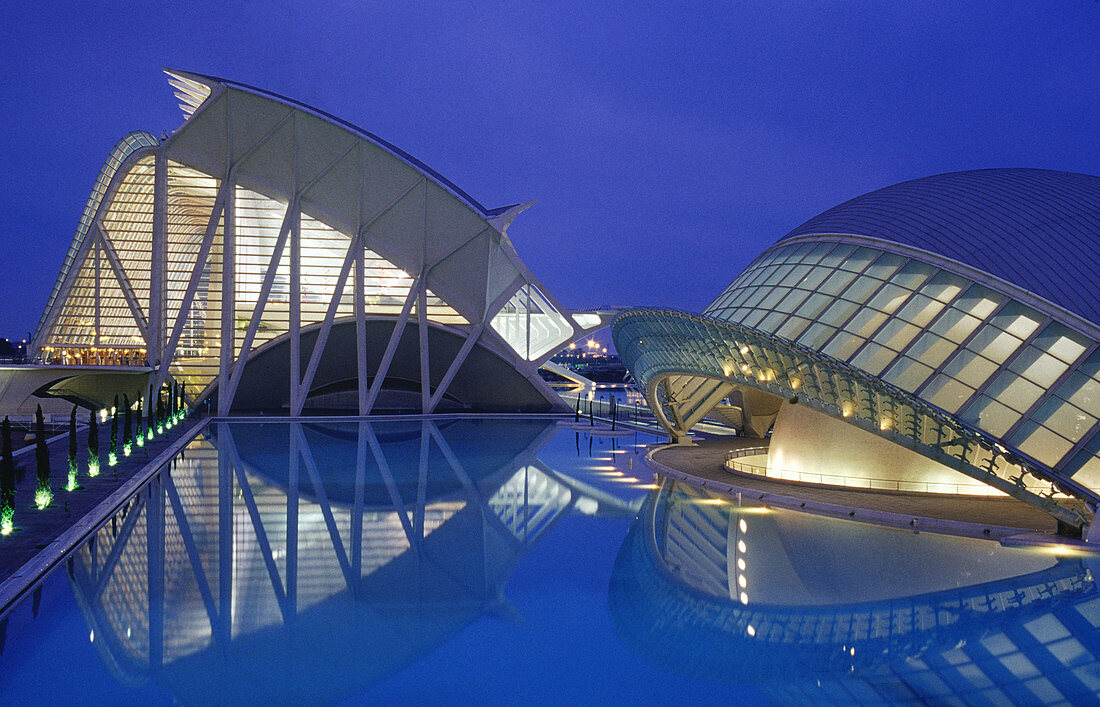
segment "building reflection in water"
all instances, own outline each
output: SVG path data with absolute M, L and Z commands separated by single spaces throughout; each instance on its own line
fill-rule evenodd
M 122 509 L 67 565 L 68 575 L 99 655 L 124 685 L 155 679 L 183 701 L 325 701 L 347 695 L 406 665 L 484 613 L 505 611 L 502 589 L 516 563 L 564 513 L 633 515 L 638 508 L 548 468 L 535 455 L 557 430 L 546 420 L 416 422 L 218 424 Z
M 989 541 L 911 533 L 714 501 L 683 484 L 669 483 L 649 496 L 617 557 L 610 586 L 611 617 L 621 638 L 654 663 L 688 675 L 753 684 L 781 702 L 1072 703 L 1095 702 L 1100 689 L 1100 598 L 1095 582 L 1094 556 L 1010 550 Z

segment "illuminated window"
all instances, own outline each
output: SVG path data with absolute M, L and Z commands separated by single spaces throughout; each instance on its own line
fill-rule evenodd
M 934 379 L 923 392 L 922 396 L 933 404 L 950 413 L 956 412 L 960 406 L 973 395 L 974 389 L 952 378 L 941 374 Z
M 892 365 L 890 369 L 884 377 L 889 382 L 911 392 L 915 391 L 932 374 L 933 369 L 919 362 L 907 357 L 902 357 Z
M 1021 414 L 986 396 L 980 396 L 975 403 L 968 407 L 963 416 L 964 419 L 995 435 L 1003 435 L 1020 419 Z
M 1007 440 L 1023 452 L 1033 457 L 1042 463 L 1053 466 L 1071 449 L 1072 443 L 1037 423 L 1029 421 L 1025 423 Z
M 930 333 L 925 333 L 920 336 L 906 354 L 917 359 L 928 366 L 937 367 L 952 353 L 956 350 L 956 346 L 950 341 Z
M 904 307 L 898 312 L 897 316 L 919 327 L 926 327 L 932 320 L 944 307 L 944 303 L 921 294 L 914 294 Z

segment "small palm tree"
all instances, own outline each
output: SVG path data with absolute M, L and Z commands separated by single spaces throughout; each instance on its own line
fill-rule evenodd
M 14 465 L 12 451 L 11 428 L 10 422 L 6 415 L 0 427 L 0 535 L 10 534 L 13 529 L 15 486 Z
M 40 404 L 36 410 L 35 426 L 36 446 L 36 483 L 35 504 L 40 509 L 44 509 L 52 503 L 53 495 L 50 480 L 49 452 L 47 447 L 43 413 Z
M 88 473 L 90 477 L 96 477 L 100 472 L 100 467 L 98 439 L 98 427 L 96 411 L 93 409 L 90 413 L 89 431 L 88 438 Z
M 76 437 L 76 422 L 77 406 L 74 405 L 72 409 L 69 423 L 68 448 L 68 472 L 67 483 L 65 489 L 70 492 L 78 489 L 77 478 L 78 471 L 77 458 L 78 445 Z
M 125 457 L 131 454 L 133 442 L 132 427 L 132 413 L 129 400 L 128 395 L 124 393 L 123 398 L 124 424 L 123 437 L 123 453 Z
M 145 443 L 145 438 L 143 410 L 143 399 L 142 395 L 139 395 L 137 400 L 136 417 L 136 428 L 135 441 L 138 447 L 143 447 Z
M 108 458 L 108 462 L 109 466 L 114 467 L 117 463 L 117 453 L 118 437 L 119 417 L 118 412 L 119 402 L 117 394 L 114 399 L 114 404 L 112 408 L 112 421 L 110 433 L 110 438 Z

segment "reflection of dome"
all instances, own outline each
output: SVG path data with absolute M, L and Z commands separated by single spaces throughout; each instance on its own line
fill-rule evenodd
M 505 422 L 473 419 L 456 419 L 434 423 L 458 459 L 470 460 L 468 472 L 476 477 L 495 473 L 535 443 L 539 436 L 549 431 L 546 420 L 518 419 Z M 358 422 L 312 422 L 301 425 L 319 472 L 323 475 L 325 494 L 334 503 L 351 503 L 355 492 L 355 476 L 359 439 Z M 279 487 L 286 488 L 290 465 L 287 451 L 289 426 L 276 424 L 234 426 L 233 435 L 239 455 L 248 470 Z M 420 420 L 398 421 L 372 427 L 378 444 L 385 446 L 385 459 L 389 473 L 404 498 L 417 498 L 422 426 Z M 365 504 L 390 506 L 392 501 L 375 458 L 367 447 Z M 428 499 L 434 499 L 463 490 L 459 478 L 452 473 L 432 475 L 425 492 Z M 443 453 L 433 444 L 428 456 L 430 464 L 447 466 Z M 307 482 L 301 486 L 301 492 L 308 496 L 314 492 Z M 278 436 L 279 444 L 272 444 L 272 434 Z M 217 426 L 213 426 L 212 435 L 217 439 Z
M 876 568 L 883 568 L 887 545 L 862 553 L 867 534 L 858 525 L 831 521 L 818 528 L 812 555 L 802 550 L 815 523 L 767 522 L 764 516 L 730 506 L 697 505 L 694 493 L 679 484 L 652 493 L 624 543 L 612 573 L 609 601 L 616 630 L 636 650 L 657 664 L 702 677 L 752 683 L 781 699 L 872 702 L 972 700 L 983 687 L 995 685 L 1015 701 L 1049 702 L 1049 685 L 1066 700 L 1094 699 L 1100 687 L 1095 608 L 1100 596 L 1081 560 L 1004 551 L 988 541 L 966 541 L 923 534 L 918 538 L 930 557 L 899 549 L 915 566 L 915 557 L 929 560 L 928 574 L 945 574 L 938 588 L 919 577 L 908 595 L 897 584 L 886 598 L 869 601 L 844 600 L 873 590 Z M 978 553 L 992 560 L 991 553 L 1006 555 L 982 573 L 968 581 L 964 569 Z M 747 577 L 748 604 L 740 602 L 739 577 Z M 834 575 L 811 565 L 817 561 L 849 572 Z M 739 555 L 756 562 L 739 571 Z M 784 592 L 779 580 L 802 583 Z M 835 563 L 836 552 L 848 554 L 852 560 Z M 744 539 L 739 535 L 741 519 L 749 524 Z M 805 605 L 797 602 L 824 600 L 832 605 Z M 844 582 L 861 584 L 844 592 Z
M 498 602 L 513 565 L 576 500 L 575 492 L 533 456 L 555 430 L 552 420 L 485 423 L 486 437 L 478 425 L 464 421 L 445 426 L 429 421 L 343 425 L 268 424 L 267 453 L 288 468 L 288 444 L 294 434 L 302 454 L 298 467 L 300 495 L 279 484 L 279 475 L 255 472 L 263 454 L 236 466 L 233 450 L 264 442 L 249 424 L 222 424 L 215 442 L 195 441 L 149 497 L 142 493 L 75 555 L 70 574 L 75 595 L 91 627 L 95 646 L 120 679 L 135 683 L 153 677 L 184 702 L 236 701 L 273 702 L 332 701 L 361 689 L 434 647 Z M 389 501 L 356 505 L 355 477 L 362 479 L 365 500 L 370 486 L 381 486 Z M 352 492 L 347 500 L 336 499 L 331 481 L 351 476 Z M 480 448 L 490 440 L 521 440 L 498 455 Z M 371 445 L 346 436 L 369 430 L 378 442 L 379 458 Z M 356 459 L 355 450 L 365 448 L 373 466 Z M 383 468 L 403 483 L 385 484 Z M 423 487 L 415 477 L 424 469 Z

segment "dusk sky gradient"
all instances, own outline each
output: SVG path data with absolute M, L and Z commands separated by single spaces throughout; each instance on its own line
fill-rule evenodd
M 0 336 L 22 338 L 38 321 L 97 173 L 114 143 L 133 128 L 168 134 L 183 122 L 161 66 L 231 78 L 303 101 L 374 132 L 431 166 L 488 207 L 537 200 L 508 230 L 519 254 L 566 306 L 657 305 L 700 311 L 761 250 L 816 213 L 862 193 L 910 178 L 963 169 L 1021 166 L 1100 174 L 1100 3 L 1093 0 L 926 2 L 730 2 L 713 3 L 592 4 L 582 3 L 220 3 L 9 3 L 0 10 L 0 158 L 4 180 L 0 195 Z

